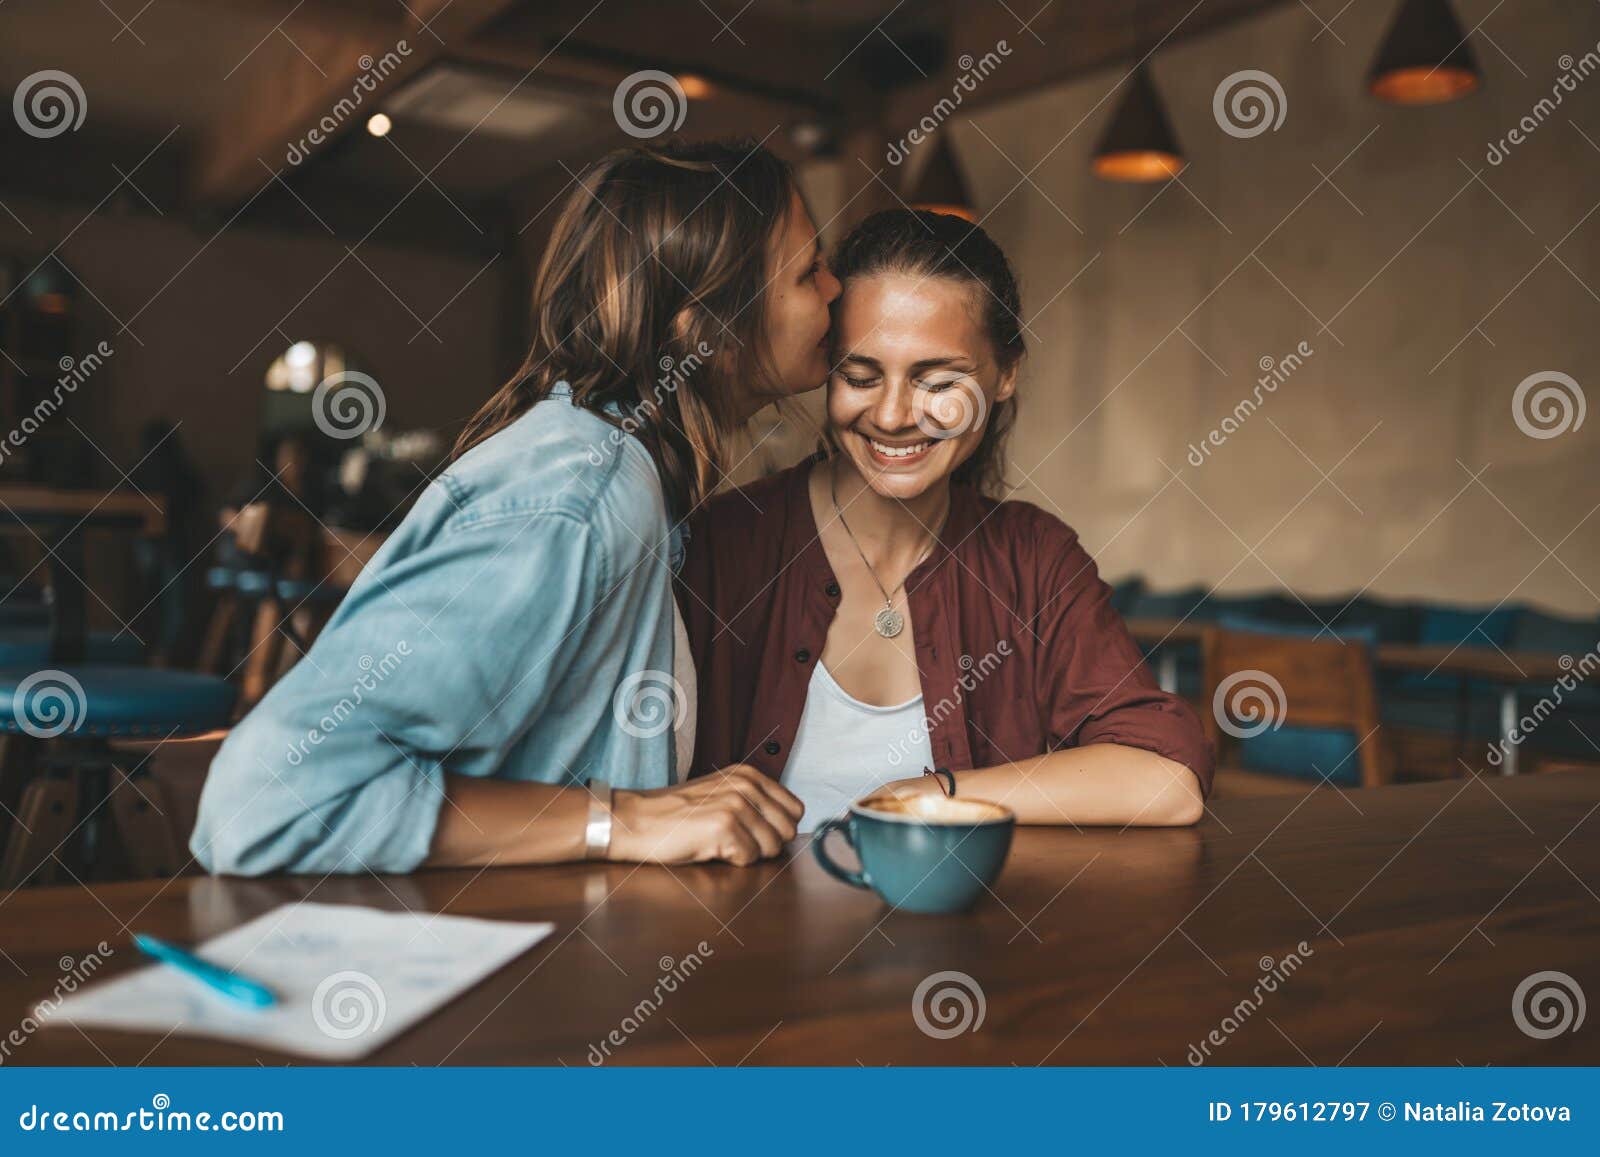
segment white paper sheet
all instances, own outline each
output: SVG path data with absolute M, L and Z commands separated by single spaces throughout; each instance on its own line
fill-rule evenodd
M 194 949 L 203 959 L 268 985 L 279 997 L 277 1005 L 257 1011 L 241 1007 L 170 966 L 161 963 L 82 989 L 40 1018 L 43 1024 L 72 1023 L 162 1034 L 170 1031 L 257 1045 L 318 1059 L 353 1060 L 372 1052 L 549 935 L 555 925 L 515 923 L 423 913 L 397 913 L 347 905 L 300 902 L 279 907 Z

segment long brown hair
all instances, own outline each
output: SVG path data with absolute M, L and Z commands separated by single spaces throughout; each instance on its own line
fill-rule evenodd
M 903 273 L 922 278 L 937 277 L 971 286 L 980 314 L 980 319 L 1002 373 L 1016 368 L 1027 352 L 1022 330 L 1020 293 L 1017 279 L 1002 249 L 980 227 L 955 216 L 907 209 L 893 209 L 874 213 L 858 224 L 841 242 L 831 265 L 840 282 L 881 273 Z M 991 497 L 1003 497 L 1006 442 L 1016 419 L 1016 394 L 991 410 L 979 445 L 952 475 L 953 482 L 970 484 Z
M 631 147 L 611 153 L 585 170 L 563 208 L 539 265 L 532 292 L 532 344 L 522 365 L 466 425 L 455 446 L 456 457 L 508 426 L 563 381 L 571 387 L 573 402 L 638 436 L 655 461 L 673 515 L 680 518 L 714 488 L 727 464 L 730 439 L 741 423 L 733 393 L 736 382 L 748 386 L 776 381 L 768 350 L 765 306 L 769 242 L 786 224 L 796 186 L 788 164 L 752 142 L 674 143 L 656 147 Z

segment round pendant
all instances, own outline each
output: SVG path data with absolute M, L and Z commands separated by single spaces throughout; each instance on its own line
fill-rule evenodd
M 874 620 L 874 628 L 879 635 L 886 638 L 892 638 L 900 634 L 904 626 L 904 619 L 901 613 L 891 607 L 886 607 L 878 612 Z

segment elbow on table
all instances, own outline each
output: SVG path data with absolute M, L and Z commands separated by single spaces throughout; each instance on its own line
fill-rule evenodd
M 1204 816 L 1205 802 L 1200 777 L 1186 765 L 1166 759 L 1168 776 L 1160 789 L 1152 810 L 1161 817 L 1156 822 L 1163 826 L 1183 827 L 1195 825 Z
M 398 764 L 363 782 L 319 790 L 315 779 L 292 785 L 280 775 L 242 759 L 226 745 L 211 765 L 189 849 L 208 873 L 222 875 L 408 873 L 423 865 L 432 839 L 443 791 L 423 791 L 410 763 Z
M 1171 805 L 1169 813 L 1169 826 L 1194 826 L 1204 815 L 1204 802 L 1199 793 L 1198 784 L 1179 794 L 1179 798 Z

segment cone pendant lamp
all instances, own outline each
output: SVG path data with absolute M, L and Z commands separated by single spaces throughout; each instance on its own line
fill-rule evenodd
M 1170 179 L 1183 169 L 1186 164 L 1160 97 L 1146 68 L 1141 64 L 1136 70 L 1121 104 L 1096 149 L 1092 164 L 1093 172 L 1104 179 L 1128 182 L 1154 182 Z
M 913 209 L 955 216 L 973 223 L 977 218 L 974 203 L 947 134 L 941 134 L 932 156 L 918 178 L 908 202 Z
M 1459 99 L 1481 86 L 1482 76 L 1474 54 L 1448 0 L 1403 0 L 1369 74 L 1369 90 L 1382 100 L 1401 105 L 1428 105 Z

